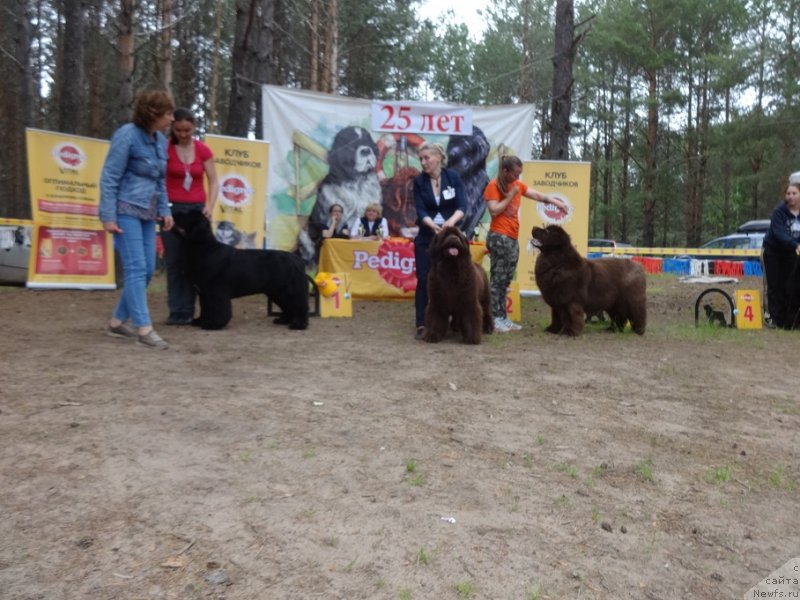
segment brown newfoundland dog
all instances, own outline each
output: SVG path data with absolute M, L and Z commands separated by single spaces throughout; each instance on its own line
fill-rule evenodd
M 429 248 L 431 259 L 431 269 L 428 276 L 428 300 L 425 315 L 424 341 L 434 343 L 441 341 L 444 337 L 449 325 L 456 331 L 460 331 L 463 343 L 472 344 L 480 344 L 482 332 L 489 334 L 495 331 L 491 312 L 489 283 L 484 270 L 472 261 L 468 241 L 464 234 L 457 227 L 445 227 L 436 234 Z
M 532 231 L 532 244 L 541 251 L 536 261 L 535 268 L 536 283 L 545 301 L 551 308 L 551 324 L 546 328 L 546 332 L 575 336 L 580 335 L 584 326 L 585 314 L 603 310 L 609 314 L 612 329 L 623 330 L 626 323 L 630 320 L 633 331 L 640 335 L 644 334 L 646 325 L 646 278 L 642 266 L 628 259 L 616 258 L 584 259 L 574 248 L 568 233 L 560 226 L 551 225 L 545 228 L 534 227 Z

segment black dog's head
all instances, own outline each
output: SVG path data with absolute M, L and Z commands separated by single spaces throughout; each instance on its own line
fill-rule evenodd
M 186 240 L 195 243 L 202 243 L 215 244 L 217 241 L 212 229 L 210 222 L 201 211 L 196 210 L 192 211 L 174 214 L 174 225 L 173 230 L 177 235 Z
M 337 133 L 328 154 L 329 169 L 328 180 L 333 182 L 350 181 L 367 175 L 375 170 L 377 164 L 378 148 L 369 131 L 358 127 L 348 126 Z
M 531 244 L 544 253 L 548 251 L 564 249 L 571 246 L 571 239 L 568 233 L 559 225 L 549 225 L 544 228 L 534 226 L 531 232 L 532 238 Z
M 462 231 L 456 227 L 449 226 L 440 230 L 435 236 L 429 247 L 429 254 L 433 260 L 441 259 L 456 260 L 471 260 L 471 257 L 468 240 Z

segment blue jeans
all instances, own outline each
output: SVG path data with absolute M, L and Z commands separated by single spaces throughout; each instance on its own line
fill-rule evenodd
M 156 235 L 156 222 L 118 214 L 117 223 L 124 233 L 114 233 L 115 246 L 120 256 L 124 274 L 124 286 L 119 300 L 113 312 L 113 317 L 124 322 L 130 319 L 135 328 L 151 325 L 151 320 L 147 304 L 146 289 L 155 271 L 156 253 L 155 249 Z

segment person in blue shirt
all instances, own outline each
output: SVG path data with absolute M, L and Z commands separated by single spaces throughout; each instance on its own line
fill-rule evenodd
M 764 238 L 762 254 L 767 292 L 767 308 L 772 326 L 780 328 L 789 328 L 793 326 L 796 315 L 787 315 L 787 283 L 797 260 L 797 256 L 800 251 L 800 173 L 796 182 L 790 182 L 785 191 L 785 200 L 774 209 L 770 221 L 770 227 Z
M 416 339 L 422 339 L 424 324 L 424 315 L 428 300 L 427 287 L 427 279 L 430 268 L 429 246 L 436 233 L 445 227 L 458 225 L 462 220 L 466 211 L 466 196 L 463 184 L 456 171 L 445 168 L 447 157 L 445 150 L 439 143 L 425 143 L 419 148 L 418 155 L 423 172 L 413 179 L 414 200 L 417 216 L 418 233 L 414 241 L 417 284 L 415 295 L 416 323 Z
M 174 100 L 165 92 L 160 90 L 146 90 L 137 94 L 134 103 L 132 122 L 122 126 L 113 135 L 101 174 L 99 216 L 105 231 L 114 234 L 115 248 L 119 254 L 124 274 L 124 286 L 105 333 L 113 337 L 133 339 L 141 345 L 153 348 L 168 348 L 168 343 L 159 336 L 153 328 L 147 303 L 146 290 L 155 270 L 156 252 L 156 221 L 161 219 L 163 230 L 168 231 L 173 225 L 165 184 L 167 153 L 167 140 L 163 132 L 173 121 Z

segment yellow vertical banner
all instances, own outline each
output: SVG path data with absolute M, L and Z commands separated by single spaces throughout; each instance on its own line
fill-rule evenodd
M 33 288 L 114 289 L 113 246 L 112 237 L 103 230 L 98 218 L 100 176 L 108 147 L 108 141 L 26 128 L 26 140 L 30 195 L 33 219 L 32 238 L 28 270 L 27 286 Z
M 348 273 L 345 272 L 341 273 L 330 273 L 331 278 L 336 285 L 335 291 L 328 295 L 320 294 L 320 316 L 324 318 L 337 317 L 352 317 L 352 297 L 350 291 L 350 279 Z
M 269 154 L 269 144 L 263 141 L 208 134 L 204 140 L 213 153 L 215 166 L 219 181 L 219 192 L 212 217 L 217 239 L 237 248 L 263 248 L 265 241 L 265 212 L 267 197 L 267 178 Z
M 761 303 L 759 290 L 736 290 L 735 295 L 736 317 L 735 321 L 737 329 L 760 329 L 763 327 Z
M 579 252 L 585 256 L 587 251 L 588 235 L 591 164 L 587 162 L 547 161 L 525 161 L 521 180 L 529 187 L 560 199 L 566 203 L 568 209 L 565 214 L 554 206 L 523 199 L 520 209 L 520 232 L 519 236 L 520 256 L 517 271 L 517 278 L 521 295 L 537 291 L 534 275 L 535 255 L 529 253 L 528 244 L 531 238 L 531 231 L 534 226 L 561 225 L 570 235 L 573 243 Z
M 506 303 L 506 310 L 508 318 L 517 322 L 521 320 L 521 308 L 519 282 L 515 281 L 511 281 L 507 290 Z

